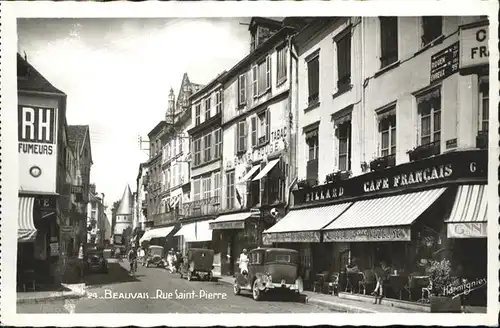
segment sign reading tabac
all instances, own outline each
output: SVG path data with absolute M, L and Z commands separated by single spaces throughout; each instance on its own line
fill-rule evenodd
M 20 104 L 18 107 L 18 145 L 20 189 L 24 191 L 47 192 L 56 192 L 57 150 L 57 108 L 53 108 Z

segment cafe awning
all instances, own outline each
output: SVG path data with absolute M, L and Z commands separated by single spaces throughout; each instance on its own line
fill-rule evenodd
M 174 226 L 169 226 L 171 227 L 165 227 L 153 229 L 151 229 L 145 232 L 143 236 L 141 237 L 140 242 L 141 243 L 144 241 L 148 241 L 154 238 L 160 238 L 167 237 L 171 232 L 174 228 Z
M 195 222 L 183 225 L 179 231 L 174 236 L 183 236 L 185 242 L 203 242 L 212 240 L 212 231 L 209 227 L 210 220 L 203 221 Z
M 458 187 L 457 193 L 449 219 L 447 221 L 447 232 L 448 238 L 485 238 L 487 235 L 487 185 L 462 185 Z
M 320 230 L 334 220 L 353 204 L 349 201 L 348 203 L 326 206 L 293 210 L 273 226 L 264 232 L 263 238 L 266 244 L 281 242 L 281 243 L 292 242 L 320 242 Z
M 260 166 L 261 165 L 255 165 L 237 182 L 240 183 L 244 183 L 248 181 L 257 170 L 259 170 Z
M 268 174 L 277 164 L 280 160 L 281 159 L 275 159 L 270 161 L 269 161 L 267 165 L 254 177 L 252 181 L 256 181 L 259 180 Z
M 36 236 L 37 230 L 34 224 L 34 216 L 33 216 L 35 197 L 19 197 L 18 210 L 18 242 L 34 242 Z
M 356 202 L 335 220 L 323 229 L 324 242 L 338 241 L 342 242 L 355 241 L 408 241 L 411 239 L 410 232 L 410 225 L 443 194 L 446 188 L 438 188 L 424 191 L 410 193 L 386 197 L 363 200 Z
M 217 218 L 213 221 L 209 223 L 209 227 L 213 230 L 232 229 L 244 229 L 245 225 L 245 220 L 252 215 L 250 212 L 241 212 L 237 213 L 222 215 Z

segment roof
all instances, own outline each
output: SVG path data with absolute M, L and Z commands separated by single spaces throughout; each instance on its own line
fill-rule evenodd
M 71 146 L 76 150 L 78 150 L 76 145 L 80 145 L 80 152 L 83 147 L 87 133 L 89 130 L 89 125 L 68 125 L 68 139 Z
M 130 187 L 131 186 L 127 185 L 122 196 L 120 203 L 116 212 L 116 215 L 132 215 L 132 207 L 133 203 L 132 200 L 133 200 Z
M 197 91 L 192 93 L 191 98 L 195 98 L 200 94 L 204 92 L 213 87 L 216 83 L 220 83 L 221 81 L 221 80 L 227 72 L 225 69 L 224 71 L 220 73 L 213 79 L 204 86 L 203 86 Z
M 278 29 L 282 26 L 282 22 L 272 19 L 264 17 L 252 17 L 252 18 L 249 24 L 249 30 L 253 29 L 256 25 L 261 25 L 269 27 L 273 27 L 277 29 Z
M 25 59 L 18 53 L 17 56 L 17 86 L 18 90 L 52 93 L 58 94 L 62 96 L 66 95 L 61 91 L 55 87 Z
M 148 137 L 151 138 L 151 136 L 157 133 L 162 127 L 166 125 L 166 121 L 162 120 L 148 133 Z

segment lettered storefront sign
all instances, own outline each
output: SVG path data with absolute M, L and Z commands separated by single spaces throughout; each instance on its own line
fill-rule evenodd
M 483 238 L 487 237 L 487 222 L 469 222 L 467 223 L 447 223 L 447 234 L 448 238 Z
M 489 49 L 488 45 L 489 39 L 489 27 L 487 22 L 480 24 L 468 25 L 460 27 L 460 70 L 465 70 L 481 66 L 485 66 L 489 64 Z

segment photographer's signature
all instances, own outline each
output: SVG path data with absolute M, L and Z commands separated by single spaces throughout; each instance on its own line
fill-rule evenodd
M 443 291 L 444 296 L 453 296 L 453 299 L 462 295 L 468 295 L 473 291 L 480 288 L 485 287 L 487 283 L 487 278 L 481 278 L 473 281 L 462 280 L 461 283 L 462 284 L 446 286 Z

